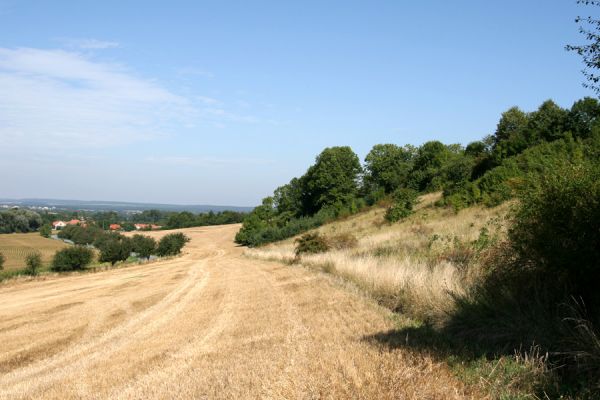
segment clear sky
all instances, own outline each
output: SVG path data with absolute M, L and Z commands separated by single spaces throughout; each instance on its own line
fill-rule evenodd
M 577 5 L 575 0 L 533 1 L 195 1 L 0 1 L 0 197 L 26 197 L 201 204 L 254 205 L 280 185 L 303 173 L 323 147 L 349 144 L 362 159 L 375 143 L 418 144 L 435 138 L 447 143 L 468 143 L 493 132 L 501 112 L 514 105 L 531 111 L 548 98 L 567 108 L 578 98 L 594 95 L 582 87 L 581 62 L 577 55 L 564 51 L 565 44 L 583 42 L 573 18 L 597 12 L 592 8 Z

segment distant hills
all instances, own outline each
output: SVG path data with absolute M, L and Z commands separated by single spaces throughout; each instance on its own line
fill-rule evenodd
M 220 205 L 183 205 L 152 203 L 141 203 L 110 201 L 94 201 L 72 200 L 48 199 L 4 199 L 0 198 L 0 206 L 14 206 L 40 208 L 47 207 L 51 209 L 68 210 L 103 211 L 132 212 L 156 209 L 163 211 L 177 211 L 175 212 L 187 211 L 196 213 L 207 212 L 211 211 L 216 212 L 228 210 L 230 211 L 247 212 L 251 211 L 253 207 L 230 206 Z

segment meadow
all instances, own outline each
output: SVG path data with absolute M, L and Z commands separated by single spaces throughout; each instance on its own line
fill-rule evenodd
M 17 270 L 25 267 L 25 259 L 27 255 L 39 250 L 41 254 L 43 263 L 48 264 L 56 251 L 69 246 L 61 241 L 42 237 L 36 231 L 31 233 L 0 234 L 0 252 L 6 257 L 6 261 L 4 265 L 4 270 Z

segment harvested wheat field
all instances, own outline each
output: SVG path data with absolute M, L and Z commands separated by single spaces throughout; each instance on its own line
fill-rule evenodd
M 191 239 L 180 258 L 97 273 L 0 284 L 0 399 L 36 398 L 55 399 L 93 398 L 135 399 L 208 398 L 257 398 L 286 399 L 307 398 L 436 399 L 481 398 L 455 379 L 444 364 L 424 354 L 401 348 L 391 349 L 369 338 L 393 329 L 390 313 L 356 294 L 336 285 L 326 275 L 273 262 L 244 258 L 232 240 L 239 225 L 182 229 Z
M 5 269 L 17 269 L 25 267 L 25 260 L 28 254 L 37 251 L 41 252 L 43 263 L 49 263 L 51 259 L 56 251 L 69 246 L 61 241 L 42 237 L 38 232 L 24 233 L 0 234 L 0 251 L 6 258 Z

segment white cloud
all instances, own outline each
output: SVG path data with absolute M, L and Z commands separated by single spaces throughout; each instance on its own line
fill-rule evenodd
M 194 108 L 188 100 L 169 91 L 155 82 L 139 78 L 121 66 L 98 62 L 77 53 L 60 50 L 45 50 L 26 48 L 12 49 L 0 48 L 0 139 L 3 148 L 30 146 L 50 148 L 110 146 L 164 135 L 172 124 L 192 119 L 195 112 Z
M 220 100 L 193 93 L 183 96 L 173 92 L 156 81 L 142 78 L 122 65 L 98 61 L 88 54 L 56 49 L 12 48 L 0 48 L 0 152 L 16 158 L 23 158 L 33 150 L 41 154 L 54 155 L 64 154 L 71 149 L 92 149 L 115 146 L 180 134 L 191 129 L 199 129 L 203 127 L 222 128 L 229 124 L 272 124 L 270 120 L 234 113 Z

